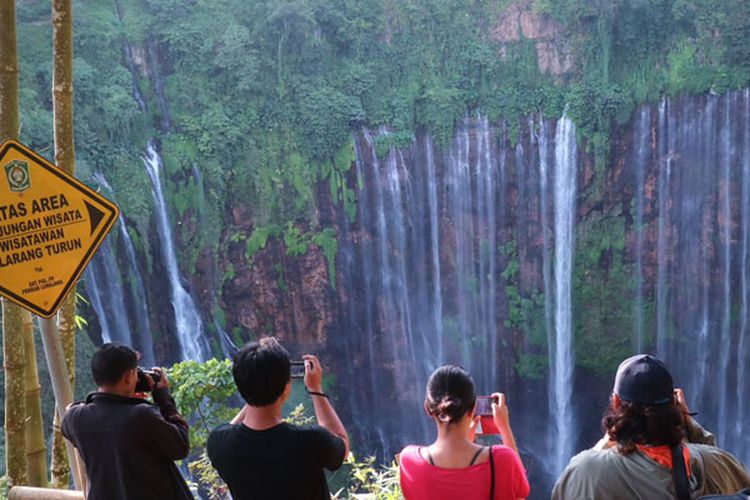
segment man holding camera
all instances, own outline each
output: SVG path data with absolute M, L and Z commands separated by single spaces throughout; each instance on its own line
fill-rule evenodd
M 63 435 L 80 451 L 89 477 L 89 490 L 87 496 L 88 500 L 140 500 L 193 499 L 192 494 L 173 461 L 187 457 L 189 450 L 188 425 L 179 414 L 170 393 L 166 376 L 158 367 L 151 372 L 141 371 L 137 366 L 139 354 L 130 347 L 115 343 L 108 343 L 101 346 L 94 354 L 91 361 L 92 376 L 99 390 L 88 395 L 84 401 L 70 405 L 63 419 L 61 428 Z M 136 391 L 151 391 L 155 405 L 135 396 Z
M 234 356 L 233 375 L 240 394 L 247 403 L 230 424 L 220 426 L 211 432 L 207 445 L 208 455 L 212 463 L 229 487 L 235 500 L 317 500 L 330 498 L 323 469 L 335 470 L 340 467 L 349 450 L 349 440 L 345 429 L 326 395 L 322 391 L 322 368 L 316 356 L 304 356 L 305 373 L 304 382 L 312 401 L 319 425 L 297 426 L 284 422 L 281 409 L 291 394 L 291 363 L 287 351 L 273 338 L 266 338 L 242 349 Z

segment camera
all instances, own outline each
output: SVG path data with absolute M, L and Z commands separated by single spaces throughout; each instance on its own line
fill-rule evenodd
M 150 392 L 152 389 L 148 381 L 147 376 L 149 376 L 153 381 L 153 388 L 160 382 L 161 376 L 157 371 L 146 369 L 142 367 L 137 367 L 137 383 L 135 388 L 135 392 Z

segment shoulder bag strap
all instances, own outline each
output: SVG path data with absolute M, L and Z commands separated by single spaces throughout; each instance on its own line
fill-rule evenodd
M 495 488 L 495 471 L 494 464 L 493 449 L 492 444 L 489 448 L 489 462 L 491 471 L 490 492 L 490 500 L 494 500 L 495 496 L 494 494 Z
M 691 500 L 691 495 L 689 485 L 687 472 L 684 459 L 682 445 L 679 444 L 671 448 L 672 460 L 673 464 L 672 473 L 678 500 Z

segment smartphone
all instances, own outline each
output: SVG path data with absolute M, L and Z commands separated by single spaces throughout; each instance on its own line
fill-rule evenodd
M 299 379 L 304 378 L 305 374 L 305 361 L 291 361 L 291 378 L 295 379 Z
M 489 396 L 477 396 L 476 401 L 476 415 L 481 416 L 491 416 L 493 415 L 491 403 L 496 402 L 496 398 Z
M 483 435 L 495 435 L 500 434 L 499 430 L 494 422 L 492 410 L 492 402 L 497 403 L 497 399 L 492 396 L 478 396 L 477 399 L 476 415 L 480 417 L 480 427 L 477 433 Z

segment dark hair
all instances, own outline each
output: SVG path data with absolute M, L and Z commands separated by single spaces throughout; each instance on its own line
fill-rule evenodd
M 657 446 L 666 445 L 671 447 L 680 443 L 685 434 L 685 417 L 675 404 L 645 405 L 621 401 L 617 409 L 612 401 L 602 420 L 602 428 L 612 439 L 618 443 L 620 452 L 627 455 L 636 450 L 636 445 L 648 445 Z
M 278 400 L 290 379 L 290 360 L 288 352 L 272 337 L 267 337 L 258 342 L 250 343 L 234 355 L 232 373 L 239 392 L 243 398 L 249 405 L 259 407 L 271 404 Z
M 113 385 L 118 383 L 127 371 L 137 367 L 138 357 L 138 352 L 126 345 L 118 343 L 105 343 L 95 351 L 90 361 L 91 372 L 95 383 L 99 386 Z
M 429 414 L 444 423 L 451 423 L 455 422 L 474 409 L 476 398 L 475 386 L 471 375 L 459 366 L 451 365 L 444 365 L 433 372 L 427 383 L 425 404 Z

